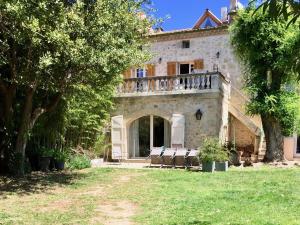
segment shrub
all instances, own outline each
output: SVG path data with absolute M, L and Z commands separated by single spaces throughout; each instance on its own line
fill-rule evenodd
M 54 152 L 56 152 L 51 148 L 43 147 L 39 149 L 38 154 L 40 157 L 52 157 L 54 156 Z
M 56 151 L 53 156 L 55 160 L 60 162 L 64 162 L 68 159 L 68 155 L 69 156 L 67 151 L 65 150 L 61 150 L 63 151 Z
M 81 170 L 79 169 L 90 168 L 91 166 L 90 160 L 87 156 L 83 155 L 75 155 L 71 157 L 70 158 L 67 162 L 67 163 L 66 167 L 72 170 L 77 169 Z
M 221 144 L 217 138 L 208 137 L 206 138 L 205 138 L 202 145 L 199 149 L 199 158 L 201 162 L 208 162 L 219 161 L 217 162 L 227 161 L 228 159 L 228 154 L 226 150 Z

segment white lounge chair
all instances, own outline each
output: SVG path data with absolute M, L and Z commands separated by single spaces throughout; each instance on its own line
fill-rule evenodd
M 199 162 L 198 153 L 199 155 L 199 150 L 195 149 L 191 149 L 188 153 L 188 155 L 186 157 L 187 162 L 186 167 L 187 168 L 189 168 L 193 166 L 199 166 L 200 163 Z
M 163 165 L 161 166 L 170 166 L 174 167 L 174 159 L 176 151 L 176 149 L 174 148 L 166 148 L 163 153 L 162 155 Z
M 176 151 L 174 158 L 174 163 L 175 167 L 186 167 L 187 164 L 186 159 L 188 153 L 188 149 L 184 148 L 178 148 Z
M 155 147 L 151 149 L 149 157 L 150 159 L 150 168 L 153 165 L 157 164 L 162 165 L 163 163 L 162 158 L 163 150 L 164 152 L 164 147 Z

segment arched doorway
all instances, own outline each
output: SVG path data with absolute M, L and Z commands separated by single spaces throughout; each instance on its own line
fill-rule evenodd
M 129 158 L 143 158 L 149 156 L 150 150 L 153 147 L 162 147 L 160 146 L 170 147 L 171 139 L 171 125 L 168 121 L 161 117 L 151 115 L 147 116 L 141 117 L 132 122 L 129 127 Z

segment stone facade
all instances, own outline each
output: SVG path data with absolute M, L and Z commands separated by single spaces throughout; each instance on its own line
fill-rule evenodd
M 122 151 L 122 157 L 128 159 L 130 155 L 130 134 L 129 130 L 132 123 L 143 116 L 159 116 L 173 124 L 175 115 L 181 115 L 184 120 L 184 128 L 181 132 L 184 137 L 184 143 L 182 147 L 191 148 L 198 148 L 205 136 L 217 136 L 223 141 L 235 141 L 237 146 L 253 145 L 255 153 L 258 154 L 263 142 L 263 138 L 261 130 L 261 121 L 259 117 L 249 117 L 245 111 L 245 106 L 249 99 L 242 90 L 243 82 L 243 68 L 235 56 L 230 41 L 227 24 L 212 28 L 198 29 L 190 29 L 152 34 L 148 38 L 149 44 L 145 47 L 152 55 L 152 59 L 141 68 L 150 70 L 148 77 L 141 78 L 137 68 L 131 68 L 126 74 L 127 84 L 122 86 L 121 90 L 131 90 L 119 93 L 116 99 L 116 109 L 112 114 L 112 124 L 117 123 L 116 127 L 112 126 L 112 144 Z M 180 76 L 180 64 L 196 65 L 196 61 L 201 61 L 201 69 L 197 68 L 190 70 L 191 74 L 202 73 L 198 78 L 192 77 Z M 194 80 L 206 79 L 208 73 L 212 77 L 211 81 L 213 85 L 204 89 L 198 87 L 188 91 L 188 86 L 195 86 Z M 202 120 L 196 120 L 195 113 L 200 109 L 203 114 Z M 189 41 L 189 48 L 183 48 L 183 41 Z M 185 83 L 181 90 L 177 89 L 178 83 Z M 220 72 L 225 77 L 213 75 L 216 71 Z M 172 73 L 169 73 L 169 64 L 172 64 Z M 173 85 L 170 92 L 169 84 Z M 160 82 L 163 82 L 162 91 Z M 175 76 L 176 82 L 172 80 Z
M 222 92 L 210 92 L 212 93 L 196 94 L 154 96 L 142 97 L 120 98 L 117 99 L 117 110 L 111 115 L 123 115 L 125 127 L 124 134 L 127 140 L 127 147 L 129 142 L 128 128 L 133 121 L 143 116 L 152 115 L 161 117 L 171 122 L 173 114 L 182 114 L 185 119 L 185 129 L 184 134 L 185 136 L 184 147 L 189 148 L 196 148 L 200 146 L 204 137 L 209 136 L 215 136 L 220 137 L 224 136 L 224 126 L 227 127 L 227 118 L 223 111 L 224 111 L 222 102 L 224 97 Z M 203 115 L 201 120 L 197 120 L 195 114 L 198 109 L 202 109 Z M 126 147 L 125 158 L 129 155 L 128 150 Z
M 237 146 L 244 147 L 248 145 L 255 145 L 255 138 L 256 140 L 255 134 L 252 133 L 246 126 L 233 116 L 231 116 L 229 120 L 230 120 L 229 139 L 232 143 L 235 141 Z
M 202 59 L 204 60 L 204 68 L 202 72 L 209 71 L 213 71 L 214 65 L 218 65 L 218 70 L 226 77 L 230 79 L 231 84 L 240 89 L 242 85 L 242 70 L 240 64 L 236 58 L 230 43 L 230 38 L 226 26 L 221 28 L 217 28 L 206 30 L 199 30 L 192 32 L 174 33 L 159 35 L 155 35 L 150 38 L 151 43 L 149 47 L 150 52 L 154 55 L 152 59 L 149 63 L 152 63 L 156 65 L 156 76 L 163 76 L 167 74 L 167 62 L 192 62 L 193 60 Z M 183 40 L 190 40 L 190 48 L 184 50 L 181 46 Z M 216 56 L 219 51 L 219 57 Z M 158 63 L 161 57 L 161 63 Z

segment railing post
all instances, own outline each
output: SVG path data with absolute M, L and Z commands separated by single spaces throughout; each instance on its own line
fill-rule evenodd
M 212 74 L 211 77 L 211 89 L 219 89 L 220 87 L 220 78 L 219 74 Z

